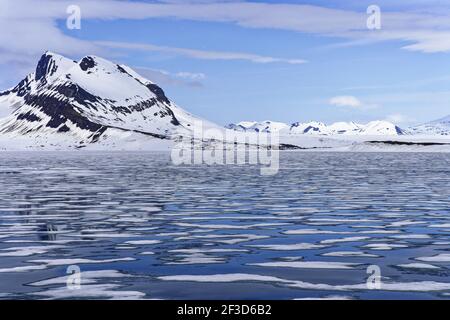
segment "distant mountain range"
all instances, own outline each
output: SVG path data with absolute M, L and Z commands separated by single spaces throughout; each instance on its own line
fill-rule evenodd
M 226 128 L 237 131 L 248 132 L 278 132 L 282 135 L 324 135 L 328 136 L 341 135 L 355 135 L 378 136 L 422 135 L 450 135 L 450 116 L 445 118 L 425 124 L 419 126 L 403 129 L 388 121 L 373 121 L 366 124 L 360 124 L 353 122 L 338 122 L 328 125 L 321 122 L 305 122 L 307 123 L 296 122 L 289 125 L 281 122 L 267 121 L 257 122 L 245 121 L 234 124 L 227 125 Z
M 422 135 L 440 137 L 450 135 L 450 116 L 433 122 L 412 128 L 402 129 L 388 121 L 374 121 L 364 125 L 352 122 L 342 122 L 326 125 L 320 122 L 296 123 L 288 124 L 270 121 L 258 122 L 242 122 L 226 126 L 229 130 L 194 116 L 176 105 L 167 97 L 160 86 L 141 76 L 129 67 L 94 56 L 85 56 L 77 62 L 51 52 L 46 52 L 41 57 L 34 72 L 28 75 L 13 88 L 0 92 L 0 113 L 7 116 L 0 119 L 0 149 L 8 149 L 10 145 L 16 147 L 19 140 L 27 139 L 27 146 L 66 146 L 79 148 L 94 145 L 116 146 L 116 142 L 134 143 L 141 145 L 160 140 L 174 141 L 183 136 L 191 137 L 197 124 L 234 134 L 241 132 L 278 132 L 295 139 L 288 144 L 296 143 L 313 147 L 324 144 L 324 139 L 317 139 L 312 136 L 328 136 L 335 140 L 326 142 L 329 146 L 343 145 L 334 141 L 342 136 L 378 136 L 382 137 Z M 303 138 L 312 137 L 306 142 Z M 212 137 L 210 141 L 219 141 Z

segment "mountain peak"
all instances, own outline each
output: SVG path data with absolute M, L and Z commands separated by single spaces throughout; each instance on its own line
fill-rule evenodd
M 42 56 L 52 56 L 59 57 L 63 57 L 63 56 L 59 54 L 49 50 L 48 50 L 44 52 Z
M 75 62 L 61 55 L 54 53 L 50 51 L 46 51 L 41 57 L 37 65 L 35 73 L 35 80 L 43 80 L 44 78 L 57 76 L 63 73 L 69 69 L 74 66 Z
M 240 131 L 261 132 L 276 132 L 289 127 L 288 125 L 284 123 L 267 120 L 261 122 L 243 121 L 242 121 L 236 124 L 229 124 L 226 128 L 236 131 Z
M 377 135 L 383 133 L 381 134 L 392 135 L 401 135 L 405 133 L 402 129 L 390 122 L 385 120 L 378 120 L 376 121 L 372 121 L 367 124 L 365 130 L 369 135 Z

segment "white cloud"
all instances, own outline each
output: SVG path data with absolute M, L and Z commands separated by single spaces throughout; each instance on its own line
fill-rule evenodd
M 200 81 L 206 78 L 205 74 L 201 73 L 179 72 L 174 74 L 164 70 L 157 70 L 145 67 L 133 67 L 134 70 L 151 81 L 163 86 L 170 85 L 176 86 L 197 87 L 202 87 L 204 84 Z
M 357 98 L 353 96 L 337 96 L 335 97 L 334 97 L 329 100 L 329 104 L 340 107 L 346 107 L 359 108 L 363 106 L 362 102 Z
M 301 64 L 306 62 L 305 60 L 297 59 L 285 59 L 246 53 L 201 50 L 173 47 L 163 46 L 159 46 L 151 44 L 107 41 L 97 41 L 96 44 L 100 46 L 111 48 L 132 50 L 136 50 L 160 52 L 190 57 L 192 58 L 208 60 L 244 60 L 256 63 L 267 63 L 282 62 L 292 64 Z
M 206 75 L 203 73 L 199 73 L 183 72 L 180 72 L 176 73 L 176 76 L 180 78 L 188 79 L 193 80 L 202 80 L 206 78 Z
M 337 96 L 332 98 L 328 101 L 330 105 L 343 108 L 349 108 L 361 110 L 365 110 L 363 111 L 375 109 L 379 107 L 377 104 L 363 102 L 359 99 L 357 97 L 348 95 L 343 95 L 345 96 Z

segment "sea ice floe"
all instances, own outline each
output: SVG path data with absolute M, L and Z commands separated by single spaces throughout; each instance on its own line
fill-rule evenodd
M 178 237 L 183 236 L 187 236 L 190 234 L 187 232 L 168 232 L 166 233 L 160 233 L 156 234 L 156 236 L 161 237 L 171 236 Z
M 450 223 L 445 223 L 443 224 L 433 224 L 428 226 L 428 227 L 433 228 L 450 228 Z
M 386 218 L 400 218 L 404 217 L 404 214 L 400 213 L 394 213 L 388 212 L 390 213 L 382 213 L 378 214 L 379 217 Z
M 313 222 L 323 222 L 342 223 L 372 223 L 381 222 L 380 220 L 376 219 L 347 219 L 329 218 L 309 218 L 308 221 Z
M 128 217 L 118 217 L 120 218 L 109 219 L 110 222 L 125 223 L 145 223 L 149 220 L 146 218 Z
M 168 264 L 206 264 L 223 263 L 226 261 L 224 258 L 207 255 L 203 253 L 195 253 L 191 254 L 185 254 L 179 255 L 180 259 L 176 261 L 172 261 L 165 263 Z
M 42 254 L 54 249 L 62 248 L 64 246 L 54 245 L 51 245 L 47 246 L 40 246 L 18 247 L 13 247 L 2 249 L 1 248 L 0 256 L 15 257 L 25 256 L 29 256 L 37 254 Z M 7 251 L 8 252 L 3 252 L 3 251 Z
M 391 236 L 391 238 L 402 239 L 427 239 L 432 238 L 429 235 L 425 234 L 405 234 L 403 235 L 399 235 Z
M 320 243 L 325 244 L 331 244 L 345 242 L 356 242 L 363 241 L 371 238 L 367 237 L 344 237 L 346 238 L 330 239 L 320 241 Z
M 380 256 L 372 254 L 371 254 L 360 251 L 336 251 L 334 252 L 330 252 L 322 254 L 322 256 L 342 257 L 371 257 L 375 258 Z
M 225 248 L 219 249 L 221 248 L 210 248 L 212 249 L 204 248 L 191 248 L 187 249 L 177 249 L 169 250 L 169 252 L 182 253 L 222 253 L 241 252 L 248 252 L 248 250 L 244 249 Z
M 427 262 L 450 262 L 450 254 L 446 254 L 439 254 L 434 256 L 424 257 L 417 257 L 416 260 Z
M 335 285 L 310 283 L 296 280 L 289 280 L 276 277 L 253 274 L 234 273 L 230 274 L 196 275 L 181 275 L 161 276 L 157 278 L 164 281 L 176 281 L 199 282 L 225 282 L 223 283 L 240 281 L 245 282 L 251 282 L 258 281 L 262 282 L 283 284 L 293 288 L 315 290 L 340 291 L 350 291 L 354 290 L 359 291 L 364 291 L 368 290 L 366 283 L 343 285 Z M 418 282 L 403 282 L 391 283 L 381 282 L 381 289 L 372 289 L 372 291 L 378 290 L 381 291 L 410 291 L 419 292 L 442 291 L 450 290 L 450 283 L 437 282 L 431 281 L 422 281 Z
M 289 223 L 262 223 L 246 225 L 242 225 L 214 224 L 198 224 L 184 223 L 179 222 L 173 224 L 182 227 L 204 228 L 211 229 L 252 229 L 257 228 L 266 227 L 279 226 L 286 225 Z
M 235 221 L 242 220 L 253 220 L 257 221 L 274 220 L 302 220 L 307 217 L 301 216 L 294 216 L 272 215 L 262 215 L 252 214 L 247 216 L 232 216 L 228 215 L 212 216 L 187 216 L 180 219 L 185 221 L 192 220 L 190 221 L 197 220 L 208 220 L 206 221 L 215 220 L 231 220 Z
M 158 227 L 130 227 L 126 229 L 129 231 L 150 231 L 158 229 Z
M 305 235 L 326 234 L 351 234 L 352 232 L 333 231 L 316 229 L 297 229 L 295 230 L 289 230 L 282 232 L 283 234 L 292 235 Z
M 134 241 L 134 240 L 132 241 L 128 241 L 124 242 L 127 244 L 134 245 L 151 245 L 161 243 L 161 241 L 159 240 L 138 240 Z
M 93 233 L 98 234 L 111 232 L 115 232 L 118 231 L 114 228 L 85 228 L 81 230 L 80 230 L 83 234 L 88 233 Z
M 353 300 L 353 297 L 349 296 L 344 296 L 334 295 L 330 295 L 332 296 L 319 297 L 315 297 L 299 298 L 293 299 L 296 300 L 334 300 L 332 301 L 341 300 Z
M 96 270 L 92 271 L 84 271 L 80 273 L 80 285 L 97 283 L 99 280 L 110 279 L 115 278 L 122 279 L 126 277 L 132 277 L 132 275 L 127 274 L 120 272 L 116 270 Z M 62 284 L 66 284 L 68 279 L 69 275 L 64 275 L 66 276 L 57 277 L 39 281 L 34 282 L 28 285 L 35 286 L 45 286 Z
M 121 286 L 117 284 L 94 284 L 92 285 L 82 285 L 80 289 L 74 290 L 69 290 L 66 286 L 58 288 L 45 290 L 45 291 L 32 293 L 35 295 L 47 297 L 51 299 L 65 299 L 84 298 L 88 298 L 95 299 L 93 298 L 104 299 L 131 300 L 142 299 L 146 294 L 138 291 L 124 291 L 118 290 Z
M 402 220 L 400 221 L 396 221 L 391 223 L 386 226 L 389 227 L 401 227 L 405 226 L 416 225 L 424 224 L 427 222 L 420 221 L 406 220 Z
M 381 282 L 379 291 L 399 291 L 416 292 L 420 292 L 443 291 L 450 290 L 450 283 L 437 282 L 431 281 L 421 281 L 417 282 L 401 282 L 393 283 Z M 312 289 L 327 290 L 339 290 L 346 291 L 357 290 L 362 291 L 368 290 L 367 283 L 360 283 L 362 284 L 348 285 L 338 285 L 334 286 L 332 285 L 314 284 L 308 288 Z M 297 283 L 289 286 L 299 288 L 303 288 L 306 286 L 301 283 Z
M 158 207 L 139 207 L 140 212 L 141 211 L 150 212 L 158 212 L 162 211 L 162 208 Z
M 406 264 L 400 264 L 396 266 L 403 268 L 420 269 L 440 269 L 440 267 L 429 264 L 421 263 L 410 263 Z
M 272 267 L 283 267 L 292 268 L 313 269 L 352 269 L 357 266 L 362 265 L 357 263 L 334 262 L 322 261 L 279 261 L 277 262 L 272 262 L 254 263 L 248 264 L 253 266 Z
M 71 231 L 67 230 L 55 231 L 48 230 L 44 231 L 34 230 L 23 230 L 21 231 L 8 231 L 10 232 L 0 234 L 0 236 L 6 237 L 15 236 L 23 236 L 39 234 L 50 234 L 54 235 L 61 234 L 67 234 Z
M 125 257 L 127 258 L 108 259 L 100 260 L 95 260 L 82 258 L 62 259 L 45 259 L 33 260 L 27 261 L 33 263 L 44 264 L 48 266 L 72 265 L 79 264 L 90 264 L 109 263 L 127 261 L 132 261 L 136 260 L 136 259 L 129 257 Z
M 282 257 L 278 258 L 281 260 L 288 261 L 297 261 L 302 260 L 305 258 L 302 256 L 288 256 L 286 257 Z
M 379 251 L 388 250 L 392 250 L 396 248 L 406 248 L 409 246 L 401 244 L 382 243 L 370 243 L 363 246 L 369 248 L 372 250 L 381 250 Z
M 14 232 L 19 231 L 34 230 L 38 229 L 41 225 L 42 224 L 27 224 L 29 225 L 17 224 L 3 223 L 1 224 L 0 225 L 0 230 L 2 230 L 2 234 L 4 232 Z
M 271 250 L 289 251 L 290 250 L 300 250 L 319 249 L 327 247 L 324 245 L 319 245 L 311 243 L 297 243 L 295 244 L 277 244 L 257 245 L 249 245 L 249 247 L 254 247 L 262 249 Z
M 30 240 L 22 239 L 24 240 L 19 239 L 20 240 L 16 239 L 12 240 L 6 240 L 2 242 L 7 243 L 34 243 L 51 244 L 55 244 L 59 245 L 72 243 L 76 242 L 78 243 L 82 243 L 94 241 L 94 240 L 81 239 L 65 240 Z
M 358 234 L 397 234 L 402 232 L 398 230 L 363 230 L 365 231 L 360 231 L 356 233 Z
M 225 274 L 203 275 L 177 275 L 163 276 L 159 276 L 158 279 L 165 281 L 180 281 L 203 282 L 224 282 L 249 281 L 275 282 L 290 283 L 291 281 L 271 276 L 267 276 L 254 274 L 247 274 L 235 273 L 233 274 Z
M 27 272 L 37 270 L 42 270 L 47 268 L 47 266 L 45 265 L 30 265 L 28 266 L 20 266 L 5 268 L 0 268 L 0 273 L 6 273 L 23 272 Z
M 233 245 L 242 242 L 246 242 L 254 240 L 258 240 L 262 239 L 269 238 L 269 236 L 258 235 L 252 234 L 208 234 L 206 235 L 198 235 L 185 237 L 181 237 L 174 239 L 177 241 L 181 241 L 195 239 L 204 239 L 210 241 Z
M 387 227 L 384 225 L 352 225 L 351 228 L 358 229 L 383 229 Z
M 75 233 L 64 235 L 70 237 L 90 238 L 130 238 L 139 236 L 140 235 L 128 233 L 85 233 L 87 234 L 79 233 L 76 234 Z

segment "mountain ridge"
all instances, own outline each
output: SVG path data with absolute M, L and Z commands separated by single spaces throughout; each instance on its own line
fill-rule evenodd
M 225 127 L 236 131 L 251 132 L 279 132 L 280 134 L 299 135 L 301 134 L 312 135 L 387 135 L 391 136 L 396 135 L 404 135 L 406 132 L 399 127 L 387 121 L 373 121 L 366 124 L 360 124 L 353 122 L 336 122 L 330 125 L 327 125 L 321 122 L 314 121 L 302 123 L 303 122 L 295 122 L 290 125 L 279 122 L 268 121 L 259 122 L 243 121 L 236 124 L 230 124 Z
M 34 73 L 29 74 L 16 86 L 0 93 L 0 107 L 9 107 L 13 113 L 0 121 L 0 134 L 37 136 L 57 134 L 71 134 L 84 143 L 96 142 L 110 128 L 138 132 L 160 138 L 167 138 L 178 132 L 187 132 L 196 118 L 170 101 L 161 88 L 149 80 L 142 77 L 125 65 L 116 64 L 96 56 L 85 56 L 77 62 L 51 52 L 46 52 L 41 57 Z
M 413 134 L 435 135 L 439 135 L 450 136 L 450 115 L 424 124 L 419 125 L 409 129 L 409 131 Z
M 156 141 L 169 141 L 173 144 L 185 137 L 198 139 L 204 146 L 222 142 L 232 146 L 243 137 L 239 132 L 251 132 L 264 133 L 279 132 L 285 136 L 279 145 L 291 145 L 300 149 L 331 148 L 351 148 L 369 141 L 369 136 L 378 136 L 371 141 L 386 140 L 397 135 L 396 139 L 411 140 L 413 136 L 425 133 L 446 135 L 450 126 L 449 117 L 431 122 L 423 128 L 418 127 L 416 131 L 408 129 L 404 130 L 387 121 L 373 121 L 367 124 L 360 124 L 353 122 L 339 122 L 329 125 L 313 121 L 304 123 L 298 122 L 289 124 L 267 120 L 262 122 L 246 121 L 226 126 L 229 130 L 193 115 L 178 106 L 167 97 L 163 89 L 125 65 L 115 63 L 94 55 L 85 56 L 77 61 L 66 58 L 53 52 L 47 51 L 40 58 L 35 70 L 22 79 L 16 86 L 0 92 L 0 109 L 9 110 L 8 115 L 0 120 L 0 140 L 6 147 L 0 146 L 3 150 L 20 145 L 19 140 L 27 140 L 27 148 L 58 146 L 81 148 L 94 145 L 107 149 L 131 145 L 139 150 L 144 145 L 150 145 Z M 212 132 L 202 131 L 202 137 L 195 138 L 198 127 L 218 129 Z

